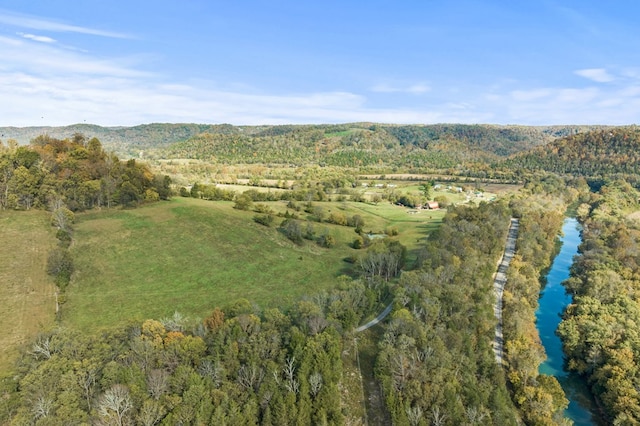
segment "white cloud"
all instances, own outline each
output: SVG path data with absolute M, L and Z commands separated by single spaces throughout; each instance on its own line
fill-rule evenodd
M 593 81 L 601 83 L 606 83 L 614 81 L 616 79 L 611 75 L 603 68 L 593 68 L 589 69 L 585 69 L 579 70 L 574 71 L 575 74 Z
M 391 123 L 435 123 L 439 122 L 517 124 L 628 124 L 637 121 L 640 116 L 640 81 L 629 77 L 623 78 L 611 85 L 582 88 L 564 87 L 519 87 L 516 81 L 474 86 L 458 81 L 455 92 L 451 87 L 430 86 L 422 82 L 413 84 L 399 83 L 376 86 L 370 89 L 380 94 L 370 99 L 363 94 L 350 91 L 338 91 L 283 93 L 266 92 L 241 82 L 230 82 L 224 85 L 212 81 L 187 79 L 168 81 L 162 73 L 144 71 L 148 57 L 139 56 L 107 58 L 65 48 L 36 34 L 25 33 L 14 37 L 0 36 L 0 49 L 3 53 L 0 70 L 0 126 L 62 125 L 83 122 L 105 125 L 133 125 L 152 122 L 185 122 L 251 124 L 285 124 L 355 122 L 364 121 Z M 602 80 L 610 75 L 605 71 L 581 70 L 581 75 Z M 431 92 L 429 97 L 387 96 L 383 94 L 420 94 Z
M 50 76 L 57 74 L 72 76 L 78 74 L 118 76 L 149 76 L 150 74 L 135 69 L 130 64 L 143 61 L 132 57 L 126 58 L 98 59 L 79 51 L 72 51 L 66 48 L 59 48 L 53 43 L 30 43 L 21 39 L 14 39 L 0 36 L 0 48 L 2 48 L 4 59 L 0 63 L 0 67 L 8 67 L 28 73 Z
M 378 84 L 369 89 L 374 92 L 381 93 L 399 93 L 418 94 L 422 94 L 430 91 L 431 90 L 430 86 L 424 83 L 419 83 L 407 86 L 393 85 L 386 84 Z
M 32 34 L 26 33 L 17 33 L 24 38 L 39 42 L 46 43 L 55 43 L 56 41 L 55 39 L 45 36 L 40 36 Z
M 640 116 L 640 88 L 636 85 L 620 85 L 604 89 L 597 87 L 575 88 L 570 87 L 521 89 L 511 91 L 508 96 L 495 95 L 488 99 L 486 107 L 492 110 L 501 112 L 500 122 L 508 122 L 518 124 L 544 125 L 557 124 L 598 124 L 621 125 L 637 123 Z
M 50 19 L 14 13 L 8 11 L 0 10 L 0 23 L 21 28 L 27 28 L 37 30 L 60 32 L 67 32 L 85 34 L 113 38 L 130 38 L 130 36 L 122 33 L 113 32 L 67 24 L 55 21 Z

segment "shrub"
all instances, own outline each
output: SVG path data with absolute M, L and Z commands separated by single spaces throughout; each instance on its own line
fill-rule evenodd
M 56 233 L 56 237 L 59 241 L 59 245 L 62 247 L 69 247 L 71 243 L 72 239 L 70 231 L 65 229 L 59 229 Z
M 268 227 L 273 223 L 274 219 L 273 215 L 269 214 L 264 214 L 262 215 L 256 215 L 252 218 L 255 222 Z
M 69 252 L 66 248 L 55 248 L 50 254 L 47 261 L 47 266 L 46 270 L 48 274 L 53 276 L 57 285 L 63 290 L 69 282 L 74 269 L 72 258 Z
M 267 205 L 262 203 L 255 204 L 254 209 L 255 213 L 261 213 L 268 214 L 270 215 L 274 213 L 273 209 Z
M 236 209 L 243 210 L 249 210 L 253 204 L 253 200 L 247 195 L 244 193 L 236 197 L 235 203 L 233 207 Z
M 352 247 L 355 249 L 360 249 L 363 247 L 364 243 L 363 239 L 361 236 L 357 236 L 352 243 Z
M 347 224 L 347 219 L 345 215 L 343 213 L 339 212 L 332 212 L 327 219 L 327 222 L 332 223 L 338 225 L 346 226 Z
M 299 221 L 294 219 L 285 219 L 281 224 L 280 229 L 285 236 L 292 241 L 297 244 L 301 244 L 303 241 L 303 235 L 302 228 Z

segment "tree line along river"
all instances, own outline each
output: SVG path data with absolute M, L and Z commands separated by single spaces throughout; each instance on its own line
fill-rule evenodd
M 569 405 L 564 415 L 573 421 L 575 426 L 588 425 L 599 425 L 604 424 L 597 414 L 597 407 L 589 390 L 583 378 L 574 373 L 565 370 L 562 343 L 556 332 L 566 306 L 572 302 L 572 296 L 566 293 L 562 282 L 568 279 L 574 256 L 578 254 L 578 247 L 581 241 L 580 228 L 576 218 L 567 218 L 563 225 L 561 239 L 561 248 L 554 260 L 546 276 L 546 283 L 541 293 L 539 301 L 539 307 L 536 313 L 536 322 L 538 331 L 547 356 L 546 360 L 540 367 L 540 373 L 555 376 L 562 387 L 569 401 Z

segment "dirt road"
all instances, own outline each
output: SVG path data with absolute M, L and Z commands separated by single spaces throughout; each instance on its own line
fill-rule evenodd
M 511 260 L 515 253 L 516 243 L 519 227 L 519 223 L 518 219 L 512 218 L 508 234 L 507 241 L 503 255 L 494 278 L 494 292 L 495 296 L 494 311 L 497 322 L 493 344 L 493 348 L 497 363 L 502 365 L 503 361 L 504 342 L 502 328 L 503 323 L 502 316 L 503 297 L 504 287 L 506 283 L 506 273 Z

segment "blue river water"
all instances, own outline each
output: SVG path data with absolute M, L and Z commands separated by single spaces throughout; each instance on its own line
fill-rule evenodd
M 596 410 L 596 406 L 586 384 L 582 378 L 564 369 L 564 355 L 561 341 L 555 333 L 561 320 L 561 316 L 565 308 L 572 300 L 571 296 L 566 294 L 562 282 L 569 277 L 569 270 L 573 262 L 573 258 L 578 252 L 578 246 L 581 241 L 578 221 L 572 218 L 567 218 L 563 224 L 561 240 L 562 244 L 560 252 L 555 258 L 547 275 L 547 281 L 539 300 L 539 307 L 536 313 L 537 328 L 548 359 L 540 366 L 539 373 L 556 376 L 570 402 L 569 406 L 565 412 L 565 416 L 573 421 L 575 426 L 590 425 L 601 425 L 598 416 L 593 414 Z

